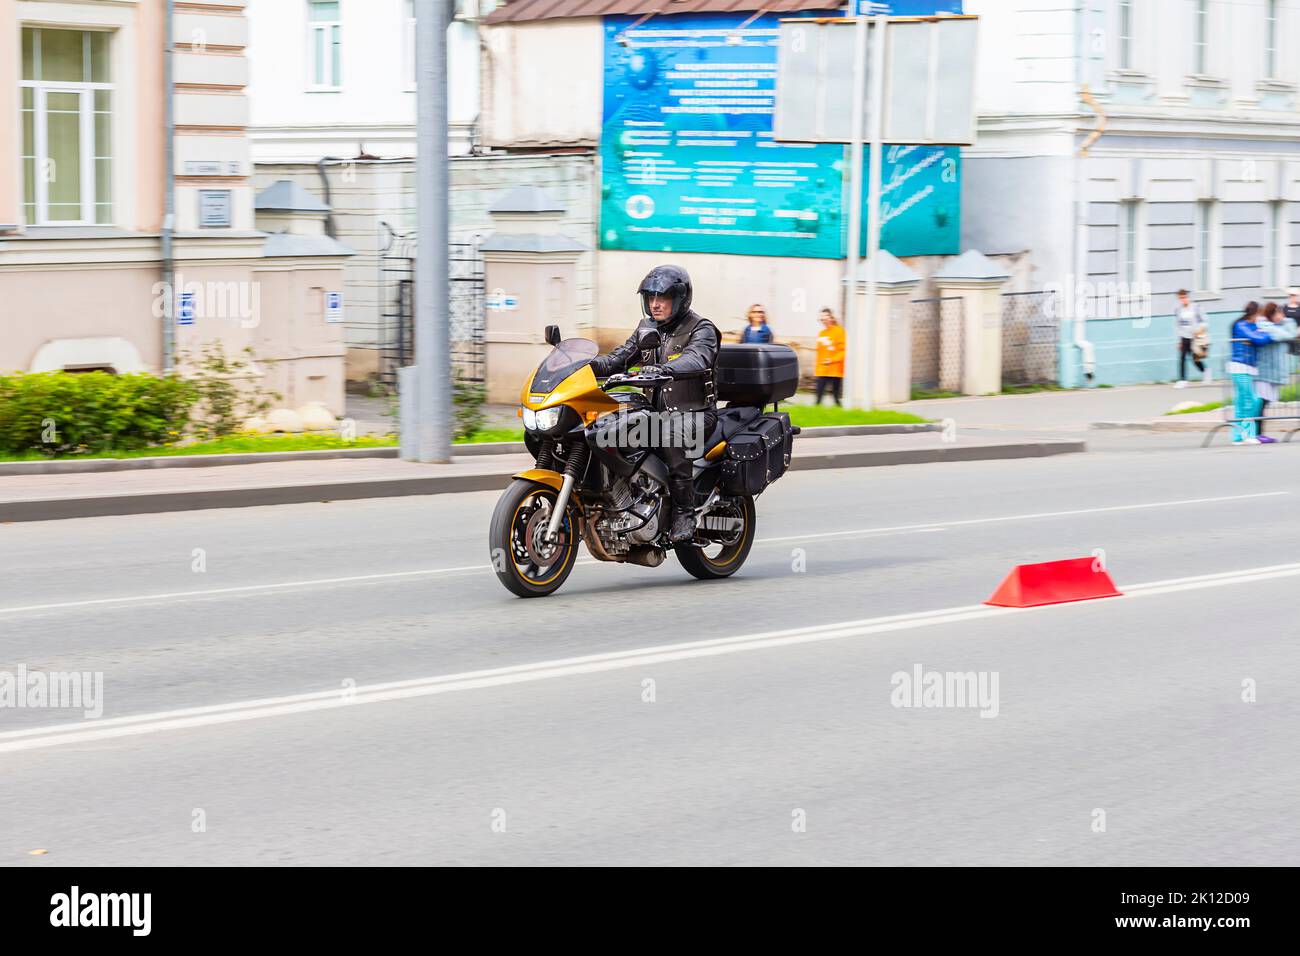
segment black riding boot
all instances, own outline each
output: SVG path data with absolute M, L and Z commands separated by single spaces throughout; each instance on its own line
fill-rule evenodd
M 694 537 L 696 521 L 695 514 L 695 493 L 692 479 L 672 478 L 669 483 L 673 506 L 673 518 L 669 536 L 672 544 L 690 542 Z

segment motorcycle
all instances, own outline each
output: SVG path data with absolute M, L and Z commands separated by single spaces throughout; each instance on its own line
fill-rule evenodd
M 793 395 L 798 385 L 798 356 L 785 345 L 722 345 L 714 375 L 718 401 L 728 401 L 709 434 L 692 443 L 692 476 L 696 498 L 694 539 L 674 545 L 667 536 L 672 512 L 668 466 L 636 435 L 636 425 L 649 424 L 654 413 L 653 390 L 672 380 L 670 374 L 648 374 L 636 368 L 598 381 L 589 363 L 598 353 L 597 343 L 581 338 L 562 339 L 557 325 L 546 327 L 545 340 L 553 348 L 524 384 L 520 399 L 526 446 L 536 465 L 515 475 L 494 508 L 488 540 L 494 569 L 503 586 L 521 598 L 552 595 L 566 580 L 576 562 L 580 540 L 596 560 L 658 567 L 671 549 L 684 569 L 699 580 L 729 578 L 743 566 L 755 539 L 755 498 L 789 468 L 795 428 L 778 403 Z M 637 344 L 647 364 L 660 344 L 658 332 L 644 328 Z

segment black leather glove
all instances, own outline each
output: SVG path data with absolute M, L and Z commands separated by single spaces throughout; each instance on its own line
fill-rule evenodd
M 671 370 L 659 365 L 644 365 L 640 367 L 638 374 L 651 377 L 671 377 Z

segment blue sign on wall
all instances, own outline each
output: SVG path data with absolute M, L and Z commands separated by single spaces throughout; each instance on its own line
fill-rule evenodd
M 601 246 L 607 249 L 716 252 L 774 256 L 839 257 L 842 230 L 840 205 L 843 149 L 835 145 L 778 145 L 772 135 L 779 15 L 763 15 L 741 30 L 746 15 L 663 15 L 629 30 L 638 17 L 605 17 L 604 115 L 601 142 L 602 179 Z
M 765 14 L 742 27 L 747 13 L 657 16 L 629 31 L 639 18 L 620 16 L 604 17 L 604 104 L 601 143 L 601 248 L 829 258 L 845 255 L 847 148 L 836 144 L 777 144 L 772 135 L 779 14 Z M 887 147 L 882 183 L 883 247 L 898 256 L 957 253 L 961 159 L 956 147 Z M 960 0 L 895 0 L 896 13 L 960 12 Z
M 178 326 L 191 326 L 195 324 L 196 302 L 196 292 L 181 292 L 178 296 L 176 319 Z
M 881 246 L 897 256 L 956 254 L 959 250 L 960 198 L 960 148 L 936 146 L 885 146 L 881 189 Z M 863 234 L 859 254 L 866 255 L 866 206 L 869 159 L 864 149 Z

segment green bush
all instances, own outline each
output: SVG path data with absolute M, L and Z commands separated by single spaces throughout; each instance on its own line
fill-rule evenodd
M 265 414 L 272 406 L 272 400 L 279 401 L 283 397 L 276 393 L 264 393 L 253 374 L 255 357 L 252 348 L 244 348 L 244 357 L 228 357 L 221 341 L 215 341 L 205 345 L 197 358 L 187 351 L 179 353 L 178 360 L 182 370 L 195 387 L 197 400 L 191 411 L 192 434 L 199 439 L 215 439 L 236 433 L 250 416 Z
M 177 441 L 185 432 L 190 413 L 199 396 L 194 383 L 174 376 L 158 377 L 143 373 L 116 375 L 104 372 L 81 373 L 51 372 L 0 376 L 0 454 L 17 455 L 34 452 L 52 457 L 66 455 L 103 453 L 113 449 L 127 451 Z
M 486 400 L 486 386 L 470 381 L 457 371 L 453 379 L 454 440 L 461 441 L 469 440 L 479 431 L 483 429 L 487 419 L 484 407 Z

